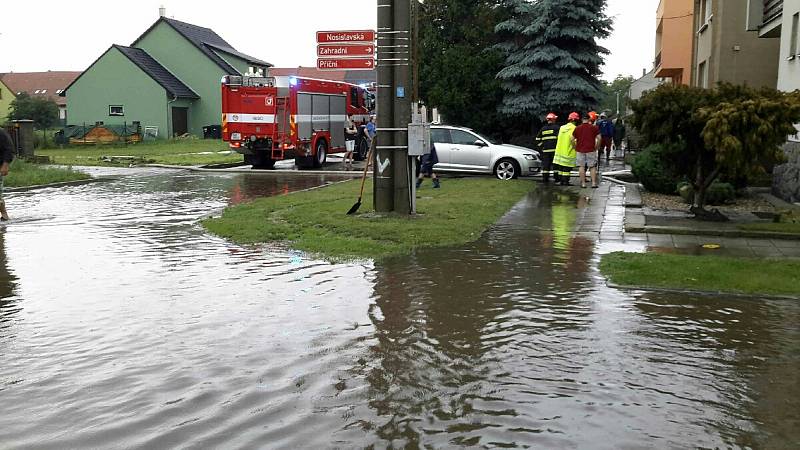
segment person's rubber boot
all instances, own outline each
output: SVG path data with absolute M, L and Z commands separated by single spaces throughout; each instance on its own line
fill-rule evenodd
M 438 189 L 442 186 L 440 186 L 440 182 L 438 178 L 434 179 L 433 180 L 433 187 L 434 189 Z
M 4 222 L 9 221 L 9 217 L 6 210 L 6 205 L 4 200 L 0 200 L 0 221 Z
M 422 183 L 423 180 L 421 179 L 417 179 L 416 184 L 416 188 L 419 189 L 421 187 Z

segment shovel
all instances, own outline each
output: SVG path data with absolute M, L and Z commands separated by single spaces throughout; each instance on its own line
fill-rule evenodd
M 372 141 L 368 153 L 362 179 L 359 197 L 357 201 L 350 209 L 347 213 L 347 215 L 352 215 L 356 213 L 359 209 L 361 207 L 366 178 L 373 157 L 374 151 L 376 146 L 377 136 L 372 139 Z

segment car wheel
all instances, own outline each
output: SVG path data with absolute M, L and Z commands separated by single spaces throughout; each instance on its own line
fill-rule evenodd
M 245 155 L 244 160 L 246 164 L 250 164 L 253 169 L 260 170 L 269 170 L 273 169 L 276 161 L 272 159 L 264 152 L 259 152 L 254 155 Z
M 509 180 L 517 178 L 519 175 L 521 170 L 519 164 L 515 160 L 508 158 L 504 158 L 497 162 L 494 169 L 494 174 L 498 179 L 503 180 Z
M 314 156 L 313 165 L 314 168 L 319 168 L 323 167 L 327 159 L 327 146 L 326 142 L 321 138 L 317 143 L 316 147 L 316 151 Z
M 360 139 L 356 145 L 356 150 L 354 153 L 354 161 L 365 161 L 367 156 L 369 147 L 368 143 L 366 139 Z

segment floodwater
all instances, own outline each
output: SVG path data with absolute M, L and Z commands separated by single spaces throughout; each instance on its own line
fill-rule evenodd
M 546 190 L 523 201 L 479 241 L 464 248 L 426 251 L 381 263 L 327 264 L 281 247 L 241 247 L 205 234 L 196 221 L 223 206 L 256 197 L 312 187 L 335 179 L 196 174 L 131 169 L 114 181 L 14 195 L 7 201 L 16 221 L 0 232 L 0 448 L 10 448 L 498 448 L 799 448 L 800 440 L 800 303 L 788 301 L 627 293 L 606 287 L 597 270 L 597 246 L 592 240 L 571 236 L 580 204 L 576 198 Z

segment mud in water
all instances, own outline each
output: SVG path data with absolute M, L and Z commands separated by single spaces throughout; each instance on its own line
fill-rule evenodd
M 327 264 L 282 247 L 240 247 L 204 233 L 196 221 L 226 205 L 321 185 L 337 179 L 194 174 L 132 169 L 115 181 L 9 196 L 9 211 L 21 220 L 0 231 L 0 448 L 451 448 L 455 447 L 516 448 L 798 448 L 800 442 L 800 306 L 797 302 L 625 293 L 607 287 L 597 271 L 597 244 L 572 234 L 585 202 L 574 195 L 546 190 L 528 197 L 477 243 L 462 248 L 425 251 L 381 263 Z

